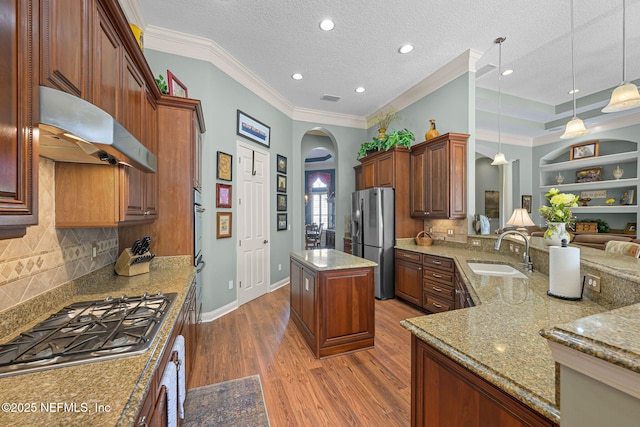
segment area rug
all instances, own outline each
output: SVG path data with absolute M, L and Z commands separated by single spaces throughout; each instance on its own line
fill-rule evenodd
M 202 387 L 187 390 L 185 406 L 185 419 L 182 427 L 212 427 L 216 426 L 235 427 L 270 427 L 259 375 L 251 376 Z

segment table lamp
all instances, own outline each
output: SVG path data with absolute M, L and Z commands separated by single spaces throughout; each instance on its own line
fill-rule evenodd
M 520 231 L 527 232 L 526 226 L 535 226 L 535 225 L 528 214 L 527 209 L 523 208 L 515 208 L 512 215 L 506 224 L 516 226 L 516 230 Z

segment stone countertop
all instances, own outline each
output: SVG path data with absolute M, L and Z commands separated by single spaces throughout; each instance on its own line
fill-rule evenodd
M 360 268 L 373 267 L 378 266 L 375 262 L 348 254 L 344 252 L 332 249 L 316 249 L 294 252 L 290 253 L 291 258 L 296 260 L 316 271 L 334 270 Z
M 402 325 L 418 337 L 470 370 L 555 422 L 559 422 L 560 413 L 556 401 L 556 382 L 555 363 L 545 338 L 540 335 L 539 330 L 605 312 L 605 308 L 589 300 L 575 301 L 565 301 L 547 296 L 548 276 L 538 272 L 529 273 L 524 271 L 515 259 L 495 251 L 470 250 L 464 247 L 451 247 L 443 245 L 425 247 L 406 242 L 395 248 L 452 258 L 476 304 L 474 307 L 403 320 Z M 472 272 L 467 265 L 468 261 L 504 262 L 522 271 L 528 278 L 523 279 L 478 275 Z
M 93 274 L 81 284 L 70 282 L 65 292 L 54 293 L 48 298 L 58 298 L 57 309 L 42 312 L 39 318 L 20 330 L 29 328 L 69 303 L 97 299 L 125 294 L 132 296 L 161 291 L 165 293 L 177 292 L 176 296 L 151 347 L 143 354 L 58 368 L 27 374 L 21 374 L 0 378 L 0 399 L 3 403 L 3 410 L 0 414 L 0 426 L 50 426 L 54 425 L 77 426 L 97 425 L 104 426 L 128 426 L 134 423 L 153 376 L 195 275 L 195 269 L 190 263 L 190 258 L 169 260 L 159 257 L 154 260 L 154 264 L 165 264 L 159 269 L 152 268 L 150 273 L 131 277 L 115 276 L 112 265 L 104 268 Z M 36 301 L 23 303 L 17 310 L 38 310 L 41 306 Z M 5 403 L 13 404 L 7 412 Z M 8 341 L 10 335 L 1 341 Z

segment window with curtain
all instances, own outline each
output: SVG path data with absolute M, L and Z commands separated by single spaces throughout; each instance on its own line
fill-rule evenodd
M 311 201 L 312 205 L 311 209 L 312 213 L 312 222 L 318 224 L 324 224 L 324 228 L 326 228 L 328 221 L 328 214 L 327 191 L 327 184 L 325 183 L 318 177 L 312 184 L 312 194 Z

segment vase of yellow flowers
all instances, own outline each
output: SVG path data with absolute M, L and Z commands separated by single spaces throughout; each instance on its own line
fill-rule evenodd
M 570 236 L 566 230 L 566 225 L 575 221 L 570 209 L 572 207 L 577 207 L 579 196 L 568 193 L 560 193 L 557 188 L 552 188 L 545 196 L 551 206 L 542 206 L 537 210 L 547 222 L 547 229 L 544 235 L 544 243 L 550 246 L 560 246 L 563 239 L 570 240 Z

